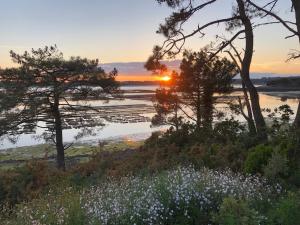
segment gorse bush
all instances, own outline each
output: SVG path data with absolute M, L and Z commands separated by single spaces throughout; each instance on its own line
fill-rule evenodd
M 51 170 L 48 166 L 46 162 L 39 161 L 33 161 L 28 163 L 23 167 L 17 168 L 11 171 L 1 171 L 0 176 L 0 206 L 5 204 L 7 208 L 7 206 L 12 207 L 16 204 L 24 200 L 29 200 L 37 196 L 49 183 L 50 176 L 55 174 L 58 175 L 55 170 Z
M 213 215 L 213 220 L 216 224 L 225 225 L 257 225 L 264 221 L 264 217 L 260 216 L 258 212 L 253 209 L 250 208 L 246 201 L 234 199 L 234 198 L 229 197 L 224 199 L 222 204 L 221 204 L 219 212 L 217 214 Z
M 217 122 L 214 127 L 213 131 L 213 135 L 212 135 L 215 141 L 215 142 L 219 142 L 224 143 L 233 142 L 237 140 L 242 136 L 245 131 L 245 126 L 238 121 L 232 118 L 221 122 Z
M 277 151 L 273 152 L 273 153 L 266 166 L 264 167 L 263 172 L 265 176 L 266 177 L 270 180 L 275 181 L 285 178 L 288 174 L 288 160 L 286 156 L 282 154 L 281 154 Z
M 267 165 L 268 161 L 271 157 L 273 152 L 273 148 L 271 146 L 265 145 L 259 145 L 249 150 L 249 153 L 245 162 L 244 168 L 245 172 L 254 174 L 255 173 L 261 173 L 263 172 L 263 168 Z
M 151 176 L 124 177 L 119 180 L 108 180 L 99 185 L 80 191 L 69 189 L 56 193 L 50 193 L 41 200 L 36 200 L 28 204 L 20 205 L 15 217 L 14 221 L 20 221 L 11 224 L 122 224 L 156 224 L 176 224 L 180 225 L 185 224 L 208 224 L 212 222 L 211 215 L 212 212 L 217 213 L 225 198 L 232 197 L 239 199 L 244 199 L 248 202 L 258 202 L 267 201 L 271 198 L 278 195 L 281 191 L 280 186 L 270 186 L 265 181 L 254 176 L 245 176 L 228 171 L 218 172 L 206 169 L 196 170 L 191 167 L 180 167 L 176 169 L 167 171 Z
M 290 192 L 286 197 L 282 197 L 275 205 L 274 208 L 269 211 L 269 217 L 268 224 L 281 225 L 294 225 L 299 224 L 300 220 L 300 195 L 299 191 L 295 193 Z
M 221 168 L 229 168 L 235 171 L 240 171 L 242 167 L 246 157 L 246 152 L 240 145 L 236 144 L 229 144 L 225 145 L 219 144 L 213 144 L 209 145 L 197 145 L 192 148 L 194 153 L 201 152 L 202 150 L 202 154 L 198 156 L 198 159 L 198 160 L 202 160 L 202 164 L 207 167 L 214 169 Z M 195 155 L 194 158 L 197 158 Z

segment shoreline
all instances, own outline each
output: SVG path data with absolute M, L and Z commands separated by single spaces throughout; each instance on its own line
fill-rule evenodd
M 7 149 L 4 151 L 0 151 L 0 170 L 12 169 L 23 165 L 32 160 L 45 160 L 50 163 L 55 163 L 56 155 L 56 151 L 54 146 L 49 144 L 40 144 L 36 145 L 26 146 Z M 71 165 L 75 163 L 79 163 L 84 162 L 88 160 L 93 156 L 98 153 L 103 152 L 112 152 L 125 151 L 129 149 L 135 149 L 141 146 L 144 140 L 129 140 L 119 139 L 117 140 L 103 140 L 101 144 L 96 145 L 92 145 L 88 143 L 76 143 L 65 152 L 66 156 L 66 162 Z

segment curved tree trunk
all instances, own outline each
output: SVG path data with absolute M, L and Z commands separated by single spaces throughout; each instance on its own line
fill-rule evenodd
M 300 1 L 298 0 L 292 0 L 293 5 L 295 12 L 296 21 L 297 29 L 298 33 L 300 33 Z M 298 108 L 295 119 L 294 124 L 295 128 L 300 129 L 300 100 L 299 98 Z M 299 41 L 300 44 L 300 35 L 298 35 Z
M 300 127 L 300 101 L 299 99 L 298 107 L 296 115 L 294 122 L 294 125 L 296 129 L 299 129 Z
M 247 116 L 244 112 L 243 109 L 243 105 L 239 97 L 239 101 L 240 110 L 241 112 L 243 117 L 244 117 L 248 124 L 248 127 L 250 134 L 255 135 L 256 135 L 256 129 L 255 124 L 253 118 L 252 110 L 248 95 L 248 94 L 244 81 L 242 81 L 242 87 L 244 98 L 245 103 L 247 110 Z M 243 77 L 241 68 L 237 61 L 230 51 L 227 51 L 231 58 L 238 68 L 241 77 Z M 234 50 L 235 51 L 238 58 L 239 58 L 240 62 L 242 61 L 238 52 L 235 47 L 231 44 L 231 46 Z
M 262 114 L 259 100 L 259 96 L 257 91 L 250 78 L 250 68 L 252 60 L 253 55 L 254 45 L 253 28 L 250 19 L 247 17 L 246 12 L 245 5 L 243 0 L 236 0 L 238 4 L 239 11 L 241 18 L 243 24 L 245 28 L 245 38 L 246 42 L 245 53 L 242 63 L 242 78 L 249 92 L 251 103 L 253 115 L 255 121 L 256 127 L 257 132 L 260 137 L 260 138 L 265 140 L 267 138 L 266 129 L 266 124 Z
M 296 23 L 298 34 L 300 31 L 300 1 L 298 0 L 292 0 L 293 6 L 295 11 Z M 300 43 L 300 35 L 298 35 L 299 41 Z
M 255 123 L 254 123 L 252 111 L 250 102 L 249 101 L 248 95 L 244 82 L 242 82 L 242 86 L 245 102 L 248 114 L 246 117 L 245 115 L 245 117 L 247 121 L 250 134 L 256 135 L 254 134 L 256 134 L 256 130 Z

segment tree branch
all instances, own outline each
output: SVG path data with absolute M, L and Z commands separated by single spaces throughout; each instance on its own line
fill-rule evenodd
M 259 6 L 254 3 L 250 0 L 246 0 L 249 4 L 261 11 L 262 11 L 267 14 L 273 17 L 277 20 L 285 27 L 291 32 L 296 35 L 299 36 L 300 36 L 300 34 L 294 29 L 287 24 L 287 22 L 282 19 L 274 13 Z

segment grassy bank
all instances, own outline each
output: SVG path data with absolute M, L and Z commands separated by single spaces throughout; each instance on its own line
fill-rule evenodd
M 44 160 L 55 163 L 56 154 L 56 150 L 54 146 L 46 144 L 42 144 L 40 145 L 30 146 L 6 149 L 0 151 L 0 170 L 12 169 L 16 167 L 24 166 L 28 161 L 33 160 Z M 79 162 L 85 162 L 91 158 L 91 156 L 95 155 L 102 151 L 111 152 L 116 151 L 120 151 L 126 149 L 136 148 L 142 145 L 143 141 L 108 141 L 104 142 L 102 147 L 89 145 L 90 144 L 75 144 L 66 151 L 66 157 L 68 165 L 75 164 Z

